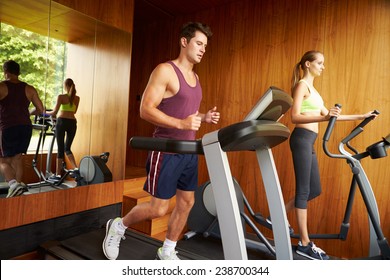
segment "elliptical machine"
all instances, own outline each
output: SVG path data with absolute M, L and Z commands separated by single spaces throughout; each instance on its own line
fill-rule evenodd
M 54 174 L 51 170 L 52 164 L 52 158 L 54 146 L 56 140 L 55 131 L 56 123 L 56 119 L 49 115 L 44 114 L 42 115 L 36 115 L 35 120 L 33 124 L 33 129 L 39 131 L 39 136 L 36 151 L 34 157 L 32 161 L 32 166 L 39 180 L 38 182 L 34 183 L 27 184 L 27 189 L 38 188 L 45 186 L 49 186 L 56 189 L 69 188 L 75 187 L 83 178 L 77 170 L 67 170 L 64 162 L 63 169 L 66 172 L 59 178 L 54 178 Z M 45 170 L 39 170 L 38 165 L 38 158 L 40 150 L 44 147 L 45 141 L 47 136 L 52 137 L 48 147 Z M 76 184 L 69 181 L 65 181 L 68 176 L 69 176 L 75 180 Z
M 26 189 L 37 188 L 44 186 L 49 186 L 56 189 L 71 188 L 78 186 L 82 186 L 90 184 L 94 184 L 112 181 L 112 174 L 106 164 L 109 158 L 109 152 L 105 152 L 97 156 L 84 156 L 80 161 L 78 170 L 67 169 L 64 161 L 63 166 L 64 173 L 58 181 L 58 179 L 54 180 L 52 176 L 53 172 L 51 171 L 53 150 L 56 138 L 55 134 L 56 120 L 48 115 L 40 115 L 36 117 L 32 128 L 39 131 L 39 137 L 35 155 L 32 164 L 34 170 L 40 181 L 36 183 L 28 184 Z M 39 152 L 46 139 L 46 136 L 51 136 L 52 138 L 49 144 L 46 162 L 46 168 L 45 172 L 39 170 L 37 166 Z M 66 181 L 68 176 L 75 181 Z
M 370 223 L 370 241 L 369 258 L 379 257 L 390 259 L 390 252 L 389 245 L 383 234 L 379 221 L 379 214 L 375 198 L 369 181 L 360 163 L 360 160 L 369 156 L 373 159 L 381 158 L 387 156 L 386 150 L 390 147 L 390 134 L 385 137 L 381 140 L 367 147 L 365 152 L 360 153 L 348 142 L 363 131 L 363 127 L 369 123 L 375 117 L 370 117 L 364 120 L 353 129 L 350 134 L 341 141 L 339 147 L 340 155 L 331 154 L 327 147 L 327 143 L 333 130 L 336 119 L 334 116 L 329 123 L 323 138 L 323 148 L 326 154 L 333 158 L 346 159 L 352 170 L 353 176 L 343 221 L 340 228 L 340 232 L 335 234 L 310 234 L 310 239 L 337 239 L 346 240 L 348 234 L 351 212 L 357 185 L 358 185 L 363 197 L 369 217 Z M 211 182 L 209 181 L 199 187 L 195 193 L 195 204 L 190 213 L 188 220 L 188 226 L 190 231 L 186 233 L 184 237 L 188 239 L 199 233 L 206 237 L 213 236 L 219 238 L 220 236 L 217 214 L 215 210 L 215 206 L 211 190 Z M 252 229 L 260 240 L 262 240 L 272 254 L 275 252 L 267 246 L 267 241 L 263 241 L 263 236 L 256 226 L 256 224 L 260 225 L 272 230 L 272 226 L 264 215 L 254 212 L 244 194 L 238 182 L 233 178 L 234 185 L 243 224 L 246 222 Z M 258 243 L 246 242 L 247 247 L 256 248 L 260 249 Z M 299 238 L 299 234 L 290 233 L 291 238 Z M 344 148 L 345 144 L 354 154 L 350 154 Z M 248 210 L 249 216 L 244 213 L 244 209 Z M 379 114 L 375 109 L 374 113 Z
M 346 240 L 349 227 L 349 223 L 356 187 L 358 186 L 362 196 L 368 215 L 370 228 L 369 233 L 369 258 L 373 258 L 379 256 L 385 259 L 390 259 L 390 248 L 388 242 L 381 229 L 379 213 L 376 199 L 369 181 L 360 162 L 360 160 L 369 156 L 373 159 L 377 159 L 387 156 L 386 149 L 390 148 L 390 134 L 383 138 L 379 141 L 367 147 L 365 152 L 359 153 L 355 148 L 351 146 L 349 142 L 363 131 L 363 127 L 375 118 L 371 117 L 364 120 L 351 131 L 339 144 L 339 154 L 334 154 L 329 151 L 327 144 L 334 127 L 336 121 L 336 117 L 331 117 L 327 128 L 323 137 L 323 150 L 328 157 L 346 160 L 351 169 L 353 175 L 347 204 L 344 217 L 339 234 L 323 234 L 310 236 L 311 238 L 336 239 Z M 345 149 L 345 146 L 351 150 L 352 154 Z M 374 113 L 378 115 L 380 113 L 375 110 Z M 341 105 L 337 104 L 334 106 L 341 107 Z

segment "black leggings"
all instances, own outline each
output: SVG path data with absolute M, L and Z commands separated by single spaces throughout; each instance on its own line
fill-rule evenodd
M 68 155 L 72 154 L 71 150 L 71 146 L 75 136 L 77 128 L 77 123 L 76 119 L 58 118 L 57 121 L 55 129 L 55 133 L 58 147 L 58 153 L 57 158 L 62 159 L 64 158 L 64 152 Z M 66 135 L 66 141 L 65 138 L 65 133 Z
M 317 159 L 315 151 L 313 146 L 317 137 L 317 133 L 303 128 L 295 128 L 290 137 L 290 148 L 292 152 L 294 167 L 296 184 L 295 207 L 301 209 L 306 209 L 308 201 L 320 195 L 321 193 L 321 186 Z

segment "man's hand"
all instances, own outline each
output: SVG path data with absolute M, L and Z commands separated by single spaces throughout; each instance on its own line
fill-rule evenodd
M 181 121 L 181 128 L 179 129 L 188 130 L 195 130 L 195 131 L 199 130 L 199 129 L 201 125 L 201 116 L 199 116 L 199 112 L 197 110 L 196 113 L 189 116 Z
M 208 123 L 218 124 L 220 118 L 220 114 L 221 113 L 217 112 L 217 108 L 215 105 L 215 107 L 208 111 L 205 115 L 204 121 Z

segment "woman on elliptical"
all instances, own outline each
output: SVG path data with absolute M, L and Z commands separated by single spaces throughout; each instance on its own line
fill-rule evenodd
M 351 121 L 354 120 L 360 120 L 376 115 L 372 112 L 360 115 L 341 115 L 341 109 L 335 106 L 328 110 L 325 106 L 322 98 L 314 86 L 314 79 L 320 76 L 325 67 L 324 62 L 324 56 L 321 52 L 312 50 L 305 53 L 299 62 L 294 67 L 292 78 L 292 90 L 293 104 L 291 110 L 291 120 L 296 125 L 290 137 L 290 147 L 292 154 L 296 184 L 296 188 L 295 197 L 286 204 L 286 211 L 292 210 L 295 206 L 300 238 L 296 252 L 301 255 L 310 259 L 316 259 L 325 260 L 329 259 L 327 254 L 310 240 L 307 225 L 307 205 L 309 201 L 320 195 L 321 191 L 321 185 L 317 159 L 314 146 L 318 133 L 319 122 L 328 121 L 333 115 L 339 120 Z M 303 73 L 301 77 L 301 69 Z
M 54 110 L 47 113 L 56 118 L 55 134 L 58 148 L 56 167 L 56 174 L 51 177 L 52 180 L 57 181 L 61 179 L 64 157 L 66 155 L 74 170 L 78 170 L 74 156 L 71 150 L 71 146 L 77 130 L 77 121 L 75 115 L 77 111 L 80 100 L 80 97 L 76 95 L 77 91 L 74 83 L 72 79 L 69 78 L 64 81 L 64 88 L 66 92 L 63 94 L 58 95 Z

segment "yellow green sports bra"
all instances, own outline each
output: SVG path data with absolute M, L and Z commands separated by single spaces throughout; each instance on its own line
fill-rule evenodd
M 76 110 L 76 105 L 73 103 L 72 105 L 69 103 L 65 104 L 61 104 L 60 107 L 60 111 L 75 112 Z
M 306 81 L 302 79 L 298 82 L 304 82 L 307 86 L 310 93 L 310 96 L 302 101 L 301 108 L 301 113 L 310 112 L 320 112 L 322 107 L 323 107 L 324 103 L 322 98 L 317 91 L 310 86 Z

